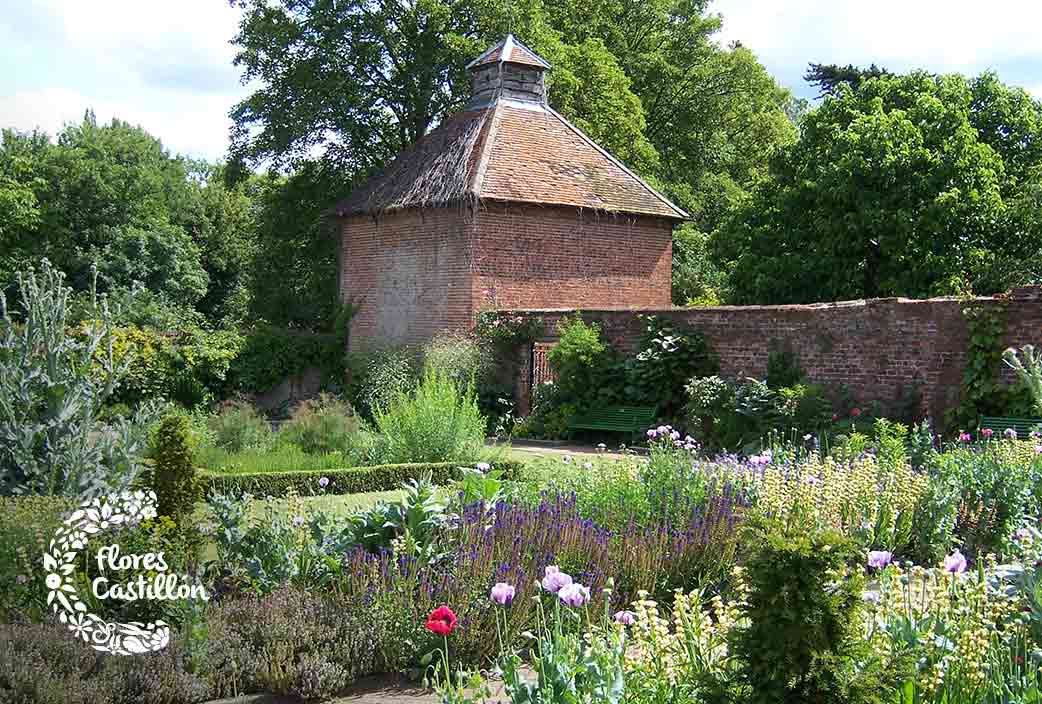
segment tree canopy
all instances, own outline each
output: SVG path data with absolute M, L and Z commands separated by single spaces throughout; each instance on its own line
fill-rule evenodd
M 0 153 L 0 239 L 4 245 L 0 259 L 0 281 L 9 282 L 29 263 L 46 257 L 65 272 L 74 288 L 83 292 L 89 284 L 91 265 L 98 265 L 100 286 L 110 292 L 129 289 L 137 282 L 173 304 L 197 308 L 215 322 L 242 320 L 249 297 L 249 273 L 254 250 L 251 202 L 241 190 L 224 186 L 223 169 L 169 155 L 158 140 L 142 129 L 117 120 L 100 126 L 89 112 L 81 123 L 68 125 L 53 141 L 41 133 L 25 134 L 4 130 Z
M 783 303 L 898 295 L 914 297 L 965 292 L 990 293 L 1038 279 L 1042 242 L 1039 193 L 1042 189 L 1042 105 L 1021 89 L 1006 87 L 990 72 L 971 80 L 959 75 L 938 76 L 919 71 L 905 76 L 881 75 L 852 85 L 842 84 L 803 120 L 800 140 L 782 151 L 774 161 L 769 176 L 714 238 L 714 252 L 729 265 L 732 300 L 738 303 Z

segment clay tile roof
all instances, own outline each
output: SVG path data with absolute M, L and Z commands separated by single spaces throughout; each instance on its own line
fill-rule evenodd
M 572 206 L 606 211 L 653 215 L 675 219 L 685 219 L 687 214 L 655 191 L 641 179 L 552 109 L 501 101 L 496 105 L 484 146 L 485 158 L 476 176 L 479 180 L 478 191 L 480 198 Z
M 483 65 L 500 62 L 507 62 L 539 67 L 546 69 L 550 69 L 550 64 L 533 51 L 518 40 L 512 34 L 508 34 L 504 40 L 492 47 L 465 66 L 468 70 Z

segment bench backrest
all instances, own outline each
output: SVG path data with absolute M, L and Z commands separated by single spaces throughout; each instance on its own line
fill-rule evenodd
M 1030 418 L 1004 417 L 996 417 L 982 416 L 980 420 L 980 425 L 981 429 L 989 429 L 993 431 L 997 434 L 1002 434 L 1008 428 L 1013 428 L 1017 433 L 1017 437 L 1023 440 L 1028 438 L 1030 433 L 1039 425 L 1042 424 L 1042 419 Z

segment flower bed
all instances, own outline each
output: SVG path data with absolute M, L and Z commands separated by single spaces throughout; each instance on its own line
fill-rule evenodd
M 237 495 L 214 495 L 209 504 L 217 558 L 204 573 L 216 599 L 193 613 L 163 612 L 175 629 L 170 650 L 139 660 L 133 672 L 113 660 L 73 653 L 74 640 L 44 624 L 0 627 L 0 679 L 0 696 L 17 701 L 96 701 L 103 695 L 115 700 L 185 702 L 252 692 L 291 694 L 311 701 L 336 695 L 356 678 L 373 673 L 424 672 L 447 702 L 477 701 L 489 687 L 478 673 L 497 667 L 511 700 L 696 704 L 769 701 L 985 703 L 1033 700 L 1042 663 L 1042 606 L 1038 594 L 1042 458 L 1035 444 L 1002 437 L 910 453 L 902 427 L 877 427 L 873 442 L 855 434 L 826 456 L 799 446 L 778 446 L 749 457 L 703 458 L 693 442 L 668 427 L 653 429 L 650 457 L 535 460 L 532 464 L 478 471 L 447 463 L 366 468 L 329 475 L 317 472 L 254 475 L 250 487 L 233 483 L 247 474 L 216 478 Z M 376 505 L 346 519 L 310 510 L 299 495 L 354 489 L 355 474 L 377 471 L 365 488 L 392 486 L 422 470 L 452 487 L 446 491 L 423 479 L 406 482 L 402 501 Z M 284 491 L 283 507 L 255 512 L 239 492 L 261 495 Z M 524 666 L 541 674 L 534 682 L 519 675 Z M 1019 566 L 999 575 L 999 560 Z

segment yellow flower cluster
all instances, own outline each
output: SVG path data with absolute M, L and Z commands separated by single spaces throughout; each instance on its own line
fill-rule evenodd
M 880 463 L 869 454 L 847 463 L 813 455 L 807 461 L 795 467 L 766 466 L 758 485 L 758 505 L 766 514 L 784 520 L 803 519 L 815 527 L 836 529 L 846 535 L 862 537 L 876 547 L 896 548 L 906 539 L 915 508 L 928 483 L 927 477 L 914 471 L 909 464 Z
M 708 674 L 721 675 L 727 666 L 727 643 L 732 630 L 740 625 L 745 596 L 747 591 L 741 576 L 741 568 L 735 568 L 736 596 L 727 602 L 717 595 L 706 601 L 700 591 L 686 593 L 678 589 L 674 596 L 670 618 L 663 617 L 656 602 L 648 598 L 647 592 L 639 592 L 639 598 L 633 605 L 635 620 L 631 632 L 631 642 L 627 652 L 627 676 L 657 686 L 675 687 L 697 682 Z
M 908 642 L 908 634 L 913 632 L 918 672 L 915 684 L 925 701 L 948 701 L 953 694 L 980 693 L 988 688 L 990 674 L 1009 666 L 1010 652 L 1022 651 L 1026 638 L 1026 620 L 1021 617 L 1021 597 L 988 587 L 987 581 L 974 572 L 958 575 L 936 569 L 913 567 L 906 572 L 894 564 L 881 575 L 878 601 L 872 610 L 872 636 L 888 635 L 896 642 Z

